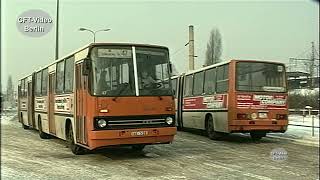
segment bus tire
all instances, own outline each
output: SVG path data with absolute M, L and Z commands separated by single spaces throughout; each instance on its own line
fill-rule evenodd
M 250 135 L 252 139 L 256 141 L 257 140 L 261 140 L 263 136 L 264 138 L 266 135 L 266 133 L 264 132 L 250 132 Z
M 38 127 L 39 135 L 41 139 L 49 139 L 50 137 L 50 135 L 42 131 L 42 126 L 41 119 L 39 116 L 38 121 Z
M 23 114 L 21 112 L 21 120 L 22 128 L 25 129 L 29 129 L 29 126 L 24 125 L 23 120 Z
M 22 121 L 22 125 L 23 129 L 29 129 L 29 126 L 24 125 Z
M 175 124 L 176 127 L 178 131 L 181 131 L 182 130 L 178 123 L 178 119 L 176 119 Z
M 207 135 L 210 139 L 214 140 L 218 140 L 222 138 L 222 134 L 218 132 L 217 133 L 214 129 L 213 119 L 212 116 L 208 116 L 206 125 L 206 129 Z
M 143 144 L 135 144 L 137 145 L 132 145 L 132 150 L 137 151 L 142 151 L 145 147 L 145 145 Z
M 69 127 L 67 139 L 68 146 L 69 146 L 73 154 L 78 155 L 82 155 L 86 153 L 86 150 L 82 147 L 76 144 L 75 145 L 73 131 L 72 126 L 70 123 Z

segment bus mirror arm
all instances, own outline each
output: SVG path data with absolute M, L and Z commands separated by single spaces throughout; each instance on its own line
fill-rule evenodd
M 83 62 L 82 69 L 82 74 L 86 76 L 90 74 L 89 73 L 91 69 L 91 62 L 89 58 L 85 58 Z

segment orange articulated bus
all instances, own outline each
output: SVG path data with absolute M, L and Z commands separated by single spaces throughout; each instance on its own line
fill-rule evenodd
M 190 128 L 206 130 L 208 136 L 212 139 L 219 139 L 224 135 L 230 133 L 249 133 L 253 139 L 260 139 L 265 136 L 269 132 L 278 132 L 283 133 L 287 130 L 288 120 L 288 101 L 286 76 L 284 64 L 272 62 L 260 61 L 233 60 L 209 66 L 180 75 L 172 77 L 172 82 L 175 95 L 175 101 L 177 109 L 176 114 L 177 119 L 176 124 L 178 128 Z
M 145 145 L 171 143 L 176 133 L 175 120 L 175 107 L 170 77 L 171 73 L 171 67 L 168 48 L 154 45 L 119 43 L 92 43 L 64 57 L 20 80 L 18 85 L 19 93 L 19 120 L 25 129 L 30 127 L 38 130 L 41 138 L 48 138 L 52 136 L 67 140 L 74 154 L 83 154 L 86 149 L 91 150 L 113 145 L 131 145 L 134 150 L 142 150 Z

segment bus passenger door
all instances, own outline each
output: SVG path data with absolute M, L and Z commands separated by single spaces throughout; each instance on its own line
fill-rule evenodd
M 35 127 L 34 116 L 34 108 L 33 104 L 34 100 L 33 93 L 32 82 L 28 82 L 27 89 L 28 87 L 27 97 L 28 95 L 28 111 L 27 109 L 28 116 L 28 123 L 30 127 Z
M 86 102 L 88 83 L 87 85 L 88 80 L 88 76 L 86 76 L 82 75 L 82 64 L 77 64 L 76 67 L 76 117 L 75 121 L 76 139 L 77 142 L 86 145 L 87 143 L 87 138 L 86 115 L 86 106 L 87 100 Z
M 19 120 L 18 118 L 19 122 L 22 122 L 22 120 L 20 115 L 21 111 L 20 113 L 21 107 L 21 100 L 20 102 L 21 96 L 21 85 L 19 81 L 18 90 L 18 97 L 17 101 L 18 105 L 17 103 L 18 112 L 18 116 Z
M 49 110 L 48 114 L 49 126 L 49 132 L 52 134 L 56 134 L 55 121 L 55 117 L 54 113 L 55 109 L 55 99 L 54 95 L 55 89 L 55 82 L 56 78 L 55 77 L 55 73 L 51 73 L 53 74 L 49 74 L 49 97 L 48 95 L 49 101 Z

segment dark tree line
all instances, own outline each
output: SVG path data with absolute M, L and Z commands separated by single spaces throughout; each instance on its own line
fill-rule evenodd
M 220 33 L 218 29 L 216 28 L 214 28 L 210 33 L 209 42 L 208 40 L 207 46 L 205 64 L 203 65 L 207 66 L 221 62 L 222 46 L 222 38 Z
M 288 102 L 289 100 L 289 108 L 292 109 L 305 109 L 305 108 L 307 105 L 312 107 L 312 109 L 319 109 L 319 93 L 303 93 L 305 94 L 297 93 L 289 93 Z

